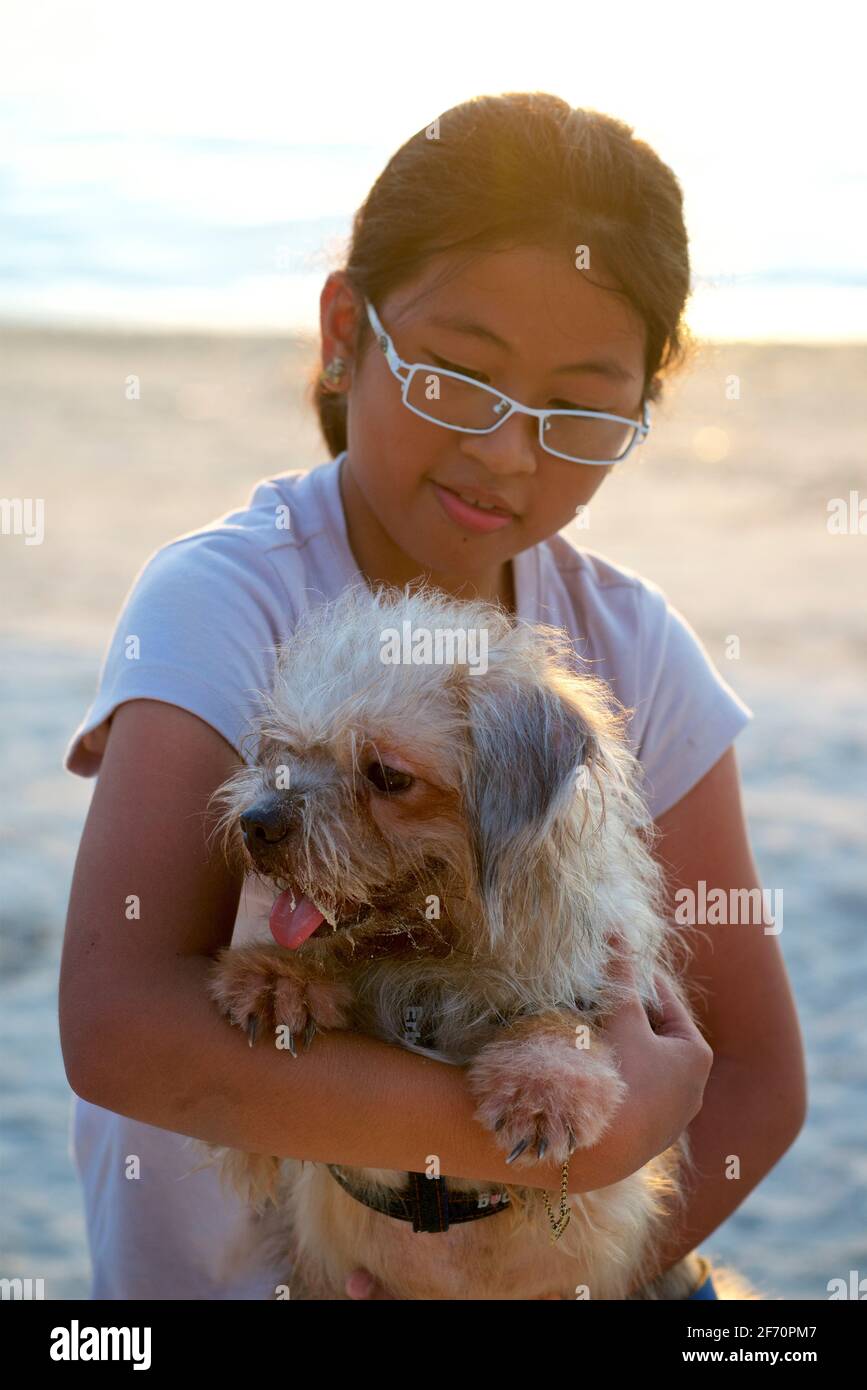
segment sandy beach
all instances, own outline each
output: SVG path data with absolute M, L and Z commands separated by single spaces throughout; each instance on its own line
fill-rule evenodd
M 810 1118 L 796 1145 L 703 1249 L 735 1264 L 774 1298 L 825 1299 L 829 1280 L 867 1271 L 867 933 L 866 725 L 863 712 L 867 657 L 867 534 L 829 530 L 829 506 L 866 498 L 867 347 L 716 344 L 669 387 L 647 443 L 607 480 L 572 539 L 656 581 L 695 628 L 717 666 L 757 715 L 737 743 L 752 839 L 764 884 L 786 894 L 782 946 L 797 996 L 810 1068 Z M 259 478 L 327 460 L 304 385 L 315 354 L 310 342 L 260 337 L 54 332 L 13 327 L 0 334 L 0 457 L 3 496 L 44 499 L 45 541 L 27 547 L 21 535 L 2 535 L 0 767 L 6 793 L 0 832 L 4 967 L 0 996 L 0 1087 L 5 1123 L 6 1194 L 0 1224 L 3 1274 L 45 1277 L 52 1297 L 86 1297 L 89 1271 L 77 1183 L 67 1152 L 68 1092 L 57 1035 L 57 977 L 70 875 L 92 784 L 67 775 L 60 767 L 66 744 L 91 697 L 105 644 L 134 575 L 157 546 L 242 504 Z M 731 636 L 740 638 L 740 656 L 730 659 Z
M 171 336 L 84 334 L 6 329 L 0 339 L 4 491 L 9 496 L 44 496 L 48 540 L 44 547 L 5 546 L 4 560 L 17 596 L 4 617 L 5 629 L 102 640 L 129 583 L 153 548 L 243 502 L 259 477 L 324 461 L 328 456 L 305 398 L 305 376 L 315 357 L 310 342 L 236 336 Z M 574 531 L 574 540 L 654 578 L 699 630 L 716 658 L 728 633 L 742 634 L 742 669 L 804 662 L 814 672 L 867 659 L 867 634 L 856 596 L 865 573 L 864 549 L 857 536 L 830 534 L 828 502 L 867 487 L 863 442 L 867 413 L 867 346 L 713 345 L 678 379 L 654 414 L 651 438 L 608 478 L 590 508 L 588 528 Z M 126 398 L 131 377 L 138 378 L 139 399 Z

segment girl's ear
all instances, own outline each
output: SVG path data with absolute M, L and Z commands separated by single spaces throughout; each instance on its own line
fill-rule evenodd
M 539 686 L 520 687 L 510 683 L 498 690 L 489 688 L 474 693 L 471 680 L 468 713 L 470 740 L 466 809 L 478 887 L 494 940 L 504 931 L 509 910 L 510 886 L 534 871 L 544 841 L 551 834 L 559 812 L 578 791 L 579 768 L 595 765 L 599 752 L 597 740 L 576 706 L 554 690 Z

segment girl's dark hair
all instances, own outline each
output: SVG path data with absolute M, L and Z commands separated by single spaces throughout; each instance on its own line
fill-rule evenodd
M 658 401 L 664 378 L 684 362 L 693 343 L 681 317 L 690 291 L 690 265 L 681 186 L 671 169 L 624 122 L 593 110 L 570 107 L 564 100 L 544 92 L 478 96 L 452 108 L 411 138 L 393 155 L 356 214 L 343 268 L 357 293 L 379 307 L 390 292 L 421 274 L 430 258 L 444 252 L 490 251 L 510 246 L 553 247 L 574 256 L 573 247 L 588 245 L 591 268 L 601 268 L 646 323 L 644 400 Z M 311 383 L 320 425 L 333 458 L 347 448 L 345 393 L 330 392 L 318 382 L 318 369 Z M 353 350 L 356 364 L 374 335 L 362 311 Z

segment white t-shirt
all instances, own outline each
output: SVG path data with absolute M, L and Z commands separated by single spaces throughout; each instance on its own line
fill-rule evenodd
M 122 702 L 138 698 L 158 699 L 187 709 L 216 729 L 244 757 L 252 757 L 250 740 L 243 741 L 257 707 L 257 692 L 270 686 L 276 646 L 290 635 L 301 613 L 362 579 L 349 545 L 339 485 L 342 456 L 325 464 L 259 482 L 247 506 L 164 546 L 147 562 L 127 597 L 100 673 L 97 693 L 66 753 L 65 767 L 84 777 L 98 773 L 111 714 Z M 695 632 L 654 583 L 556 535 L 513 559 L 518 617 L 565 628 L 589 671 L 606 680 L 622 704 L 632 710 L 628 739 L 644 770 L 646 800 L 655 819 L 679 801 L 711 768 L 754 714 L 715 669 Z M 92 1298 L 224 1299 L 269 1297 L 287 1271 L 262 1268 L 229 1277 L 223 1267 L 230 1247 L 251 1222 L 246 1209 L 223 1191 L 213 1170 L 188 1173 L 195 1162 L 183 1137 L 106 1111 L 75 1097 L 72 1129 L 73 1151 L 82 1182 L 94 1274 Z M 244 892 L 235 929 L 235 942 L 266 932 L 268 901 L 255 889 Z M 129 1153 L 142 1155 L 142 1178 L 127 1181 L 123 1162 Z

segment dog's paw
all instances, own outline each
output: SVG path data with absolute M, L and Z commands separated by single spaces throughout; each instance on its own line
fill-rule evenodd
M 258 1036 L 274 1039 L 277 1028 L 285 1028 L 287 1046 L 293 1056 L 297 1056 L 297 1039 L 303 1034 L 304 1051 L 309 1047 L 317 1030 L 346 1029 L 351 1023 L 352 991 L 346 983 L 327 977 L 320 964 L 292 958 L 279 948 L 268 945 L 252 945 L 220 952 L 210 975 L 209 992 L 226 1018 L 246 1031 L 251 1047 Z
M 608 1045 L 595 1033 L 576 1035 L 573 1015 L 554 1011 L 518 1020 L 482 1048 L 468 1067 L 468 1084 L 479 1102 L 475 1118 L 496 1134 L 509 1162 L 524 1167 L 547 1158 L 563 1164 L 576 1147 L 592 1147 L 602 1137 L 627 1092 Z

